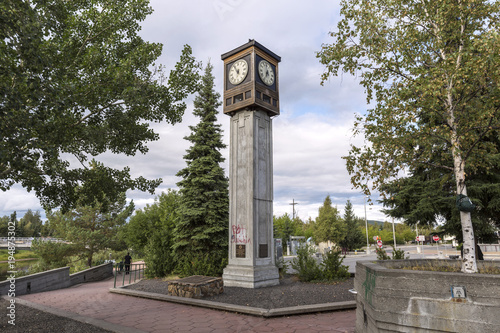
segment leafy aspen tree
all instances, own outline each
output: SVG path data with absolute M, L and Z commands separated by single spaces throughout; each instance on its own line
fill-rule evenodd
M 194 92 L 198 78 L 197 65 L 188 46 L 183 49 L 180 60 L 168 76 L 163 67 L 154 64 L 162 52 L 162 44 L 145 42 L 139 35 L 140 23 L 153 11 L 147 0 L 126 0 L 120 1 L 98 0 L 47 1 L 37 0 L 1 0 L 0 8 L 0 190 L 7 191 L 15 182 L 35 193 L 45 208 L 61 207 L 66 210 L 75 206 L 79 197 L 74 193 L 77 187 L 88 193 L 106 193 L 107 197 L 117 199 L 126 189 L 138 189 L 152 193 L 162 180 L 148 180 L 143 177 L 131 178 L 128 167 L 118 170 L 100 165 L 93 169 L 89 168 L 89 157 L 109 151 L 116 154 L 134 155 L 148 152 L 147 142 L 157 140 L 160 136 L 151 129 L 150 123 L 164 121 L 173 124 L 181 121 L 186 105 L 182 101 L 188 94 Z M 70 166 L 67 155 L 71 155 L 80 162 Z
M 474 172 L 479 168 L 489 170 L 498 151 L 497 146 L 484 138 L 497 135 L 500 124 L 500 70 L 499 1 L 475 0 L 444 0 L 440 1 L 422 0 L 345 0 L 341 2 L 342 19 L 338 24 L 337 31 L 330 33 L 334 43 L 324 45 L 317 55 L 326 68 L 322 82 L 342 72 L 357 75 L 366 92 L 368 102 L 374 105 L 367 113 L 356 117 L 354 135 L 364 134 L 367 143 L 363 146 L 352 146 L 349 155 L 345 157 L 352 184 L 367 194 L 399 176 L 403 172 L 419 166 L 431 169 L 440 169 L 451 174 L 455 183 L 456 195 L 467 195 L 468 172 Z M 462 272 L 477 272 L 471 212 L 461 211 L 460 215 L 464 244 Z
M 220 150 L 226 147 L 222 140 L 221 124 L 217 124 L 217 109 L 221 104 L 219 100 L 221 96 L 215 90 L 212 70 L 213 66 L 209 63 L 206 67 L 197 96 L 195 97 L 193 114 L 201 118 L 197 126 L 190 126 L 191 134 L 184 138 L 192 143 L 185 156 L 187 166 L 178 172 L 177 176 L 183 177 L 181 181 L 177 183 L 181 197 L 179 205 L 178 218 L 174 233 L 175 237 L 173 247 L 178 266 L 179 273 L 184 275 L 201 274 L 209 274 L 203 270 L 208 270 L 215 274 L 221 274 L 227 262 L 228 241 L 229 209 L 228 181 L 223 169 L 220 165 L 224 160 Z

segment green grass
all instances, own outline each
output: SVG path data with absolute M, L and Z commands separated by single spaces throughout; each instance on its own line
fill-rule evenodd
M 37 256 L 33 251 L 29 250 L 16 250 L 14 254 L 14 257 L 16 260 L 30 258 L 37 258 Z M 0 249 L 0 261 L 7 261 L 9 256 L 9 252 L 8 249 Z

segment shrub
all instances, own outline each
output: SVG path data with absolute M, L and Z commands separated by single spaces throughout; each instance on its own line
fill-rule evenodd
M 377 246 L 376 252 L 377 256 L 377 260 L 389 260 L 391 259 L 387 254 L 385 250 L 382 248 L 378 248 Z
M 321 263 L 323 279 L 328 281 L 342 279 L 350 278 L 350 274 L 348 270 L 348 266 L 342 264 L 345 257 L 341 255 L 341 250 L 337 248 L 338 249 L 333 249 L 329 251 L 323 255 L 323 262 Z
M 208 253 L 199 253 L 195 252 L 184 256 L 178 261 L 174 272 L 181 277 L 196 275 L 215 276 L 222 276 L 223 270 L 227 265 L 228 261 L 227 255 L 221 251 L 221 253 L 214 254 L 214 252 Z
M 276 261 L 275 264 L 279 271 L 279 274 L 280 278 L 283 278 L 286 274 L 288 270 L 289 266 L 289 264 L 285 261 L 283 257 L 281 259 Z
M 171 245 L 171 237 L 166 229 L 165 230 L 161 230 L 152 234 L 147 244 L 144 249 L 144 259 L 146 266 L 145 274 L 148 278 L 163 277 L 171 273 L 175 267 L 175 262 L 172 254 Z
M 70 261 L 70 257 L 79 253 L 79 248 L 73 244 L 69 244 L 49 241 L 46 242 L 38 240 L 34 240 L 32 243 L 32 249 L 40 258 L 41 266 L 51 269 L 66 266 Z
M 294 269 L 298 272 L 298 276 L 300 280 L 305 282 L 317 280 L 322 280 L 322 271 L 317 261 L 313 256 L 315 252 L 314 248 L 307 244 L 302 244 L 297 251 L 297 257 L 293 259 L 291 264 L 293 269 Z
M 405 251 L 402 249 L 398 249 L 400 250 L 395 249 L 393 245 L 392 247 L 393 247 L 392 259 L 396 260 L 401 259 L 409 259 L 409 257 L 405 257 Z

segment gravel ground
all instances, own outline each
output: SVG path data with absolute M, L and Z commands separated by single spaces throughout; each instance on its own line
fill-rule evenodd
M 225 287 L 222 294 L 210 297 L 204 297 L 203 300 L 268 309 L 272 309 L 295 306 L 346 301 L 354 301 L 356 297 L 347 290 L 353 288 L 354 278 L 351 278 L 345 281 L 328 284 L 318 283 L 303 283 L 299 281 L 293 276 L 288 276 L 280 281 L 280 285 L 271 287 L 253 289 L 233 287 Z M 168 282 L 157 279 L 148 279 L 129 286 L 126 288 L 143 291 L 168 295 Z
M 58 316 L 19 304 L 16 303 L 15 314 L 15 326 L 8 323 L 9 318 L 6 316 L 9 303 L 6 299 L 0 298 L 0 332 L 14 332 L 18 333 L 25 332 L 70 332 L 93 333 L 110 333 L 112 332 L 89 324 Z

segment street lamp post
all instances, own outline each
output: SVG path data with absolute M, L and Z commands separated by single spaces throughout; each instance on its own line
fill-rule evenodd
M 364 202 L 365 218 L 366 233 L 367 243 L 367 248 L 366 253 L 369 254 L 370 254 L 369 244 L 368 229 L 367 221 L 366 204 L 366 200 L 367 196 L 365 196 L 364 198 Z

